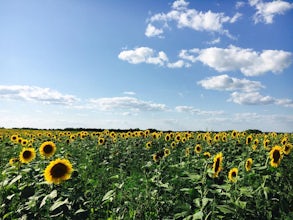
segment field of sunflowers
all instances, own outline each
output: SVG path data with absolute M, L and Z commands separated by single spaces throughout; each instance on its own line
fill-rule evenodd
M 293 160 L 291 151 L 293 147 L 293 133 L 257 133 L 232 131 L 222 132 L 168 132 L 147 130 L 115 131 L 104 130 L 97 131 L 36 130 L 22 129 L 0 129 L 1 172 L 0 183 L 0 219 L 171 219 L 293 219 Z

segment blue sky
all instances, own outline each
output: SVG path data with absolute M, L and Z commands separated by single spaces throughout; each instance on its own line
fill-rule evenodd
M 256 0 L 234 1 L 204 1 L 134 0 L 116 1 L 112 0 L 90 1 L 67 0 L 61 1 L 34 1 L 0 0 L 0 127 L 67 128 L 65 127 L 140 129 L 154 128 L 162 130 L 230 130 L 259 129 L 265 131 L 293 132 L 293 31 L 292 27 L 293 13 L 293 1 L 274 1 Z

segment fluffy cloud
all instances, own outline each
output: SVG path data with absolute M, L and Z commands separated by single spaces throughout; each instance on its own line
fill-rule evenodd
M 191 106 L 176 106 L 175 109 L 175 111 L 179 112 L 183 112 L 192 114 L 203 115 L 220 115 L 224 113 L 223 111 L 210 111 L 202 110 L 195 108 Z
M 249 4 L 257 10 L 253 17 L 255 23 L 263 22 L 264 23 L 269 24 L 273 23 L 274 16 L 283 14 L 287 11 L 293 8 L 293 3 L 285 2 L 287 1 L 278 0 L 264 3 L 262 0 L 249 0 Z
M 228 23 L 233 23 L 237 21 L 241 15 L 240 13 L 237 13 L 232 17 L 227 16 L 223 13 L 215 13 L 210 10 L 206 12 L 198 11 L 194 9 L 189 9 L 188 7 L 189 3 L 183 0 L 174 1 L 171 7 L 172 9 L 167 13 L 159 13 L 152 16 L 148 19 L 148 25 L 146 29 L 145 33 L 147 37 L 161 36 L 166 28 L 169 28 L 169 22 L 175 22 L 178 28 L 189 28 L 198 31 L 202 31 L 217 32 L 222 34 L 226 34 L 227 36 L 232 37 L 227 30 L 223 28 L 223 24 Z M 154 23 L 162 25 L 162 28 L 155 27 Z
M 251 49 L 244 49 L 231 45 L 227 48 L 212 47 L 204 49 L 200 49 L 182 50 L 179 55 L 180 58 L 193 62 L 199 61 L 208 66 L 220 72 L 229 71 L 233 71 L 238 70 L 247 76 L 256 76 L 261 75 L 267 72 L 280 73 L 292 63 L 292 53 L 281 50 L 263 50 L 262 52 L 258 52 Z
M 136 98 L 132 97 L 124 96 L 126 97 L 115 97 L 109 98 L 91 99 L 89 100 L 89 104 L 94 108 L 105 111 L 112 110 L 122 110 L 120 109 L 134 111 L 136 112 L 141 111 L 163 111 L 167 110 L 167 108 L 165 104 L 160 104 L 147 101 L 140 100 Z
M 202 80 L 197 83 L 206 89 L 216 90 L 225 91 L 234 91 L 239 90 L 245 92 L 257 91 L 258 90 L 265 87 L 259 82 L 257 81 L 252 81 L 245 79 L 240 79 L 232 77 L 228 77 L 230 76 L 226 75 L 221 75 L 207 78 Z
M 30 86 L 16 85 L 8 86 L 0 85 L 0 98 L 3 99 L 13 100 L 32 101 L 44 103 L 49 104 L 53 104 L 70 105 L 77 101 L 79 101 L 78 100 L 75 96 L 62 94 L 60 92 L 53 90 L 49 88 L 43 88 L 34 86 Z
M 269 96 L 264 96 L 262 95 L 258 92 L 248 92 L 244 93 L 238 92 L 233 92 L 231 95 L 230 99 L 227 101 L 231 101 L 238 104 L 251 105 L 261 105 L 274 104 L 283 106 L 288 107 L 293 107 L 293 101 L 289 99 L 279 99 Z
M 125 50 L 119 53 L 118 58 L 122 60 L 126 61 L 132 64 L 146 63 L 150 64 L 154 64 L 162 66 L 163 65 L 168 61 L 168 58 L 166 54 L 162 51 L 161 51 L 157 53 L 152 49 L 148 47 L 141 47 L 131 50 Z

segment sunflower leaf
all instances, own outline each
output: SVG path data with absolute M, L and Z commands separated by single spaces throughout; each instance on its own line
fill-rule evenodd
M 14 184 L 16 182 L 22 178 L 22 175 L 20 174 L 13 179 L 11 181 L 9 184 L 10 185 Z
M 68 204 L 69 202 L 67 197 L 64 201 L 61 201 L 61 198 L 60 198 L 56 201 L 55 202 L 50 208 L 50 211 L 53 211 L 59 207 L 65 204 Z

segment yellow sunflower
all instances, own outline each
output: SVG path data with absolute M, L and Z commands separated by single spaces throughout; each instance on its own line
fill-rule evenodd
M 69 160 L 65 159 L 61 159 L 59 158 L 55 160 L 50 162 L 50 163 L 46 168 L 44 172 L 44 176 L 45 180 L 49 183 L 59 184 L 64 181 L 70 179 L 71 175 L 71 174 L 73 171 L 72 165 Z
M 245 167 L 246 171 L 250 171 L 252 166 L 253 162 L 252 158 L 248 158 L 245 163 Z
M 146 144 L 146 149 L 150 149 L 152 142 L 150 141 L 149 140 Z
M 271 160 L 270 163 L 272 167 L 278 167 L 280 165 L 283 155 L 283 148 L 277 145 L 275 146 L 271 149 L 271 150 L 269 154 Z
M 213 169 L 214 173 L 214 177 L 218 177 L 219 172 L 222 170 L 222 166 L 223 156 L 222 152 L 218 153 L 214 158 Z
M 204 152 L 204 156 L 206 156 L 208 158 L 212 157 L 211 156 L 210 152 Z
M 176 142 L 174 141 L 171 142 L 171 147 L 172 149 L 176 147 Z
M 237 181 L 238 173 L 238 168 L 235 167 L 231 169 L 230 170 L 228 174 L 228 178 L 230 182 L 236 182 Z
M 247 145 L 251 143 L 253 138 L 252 135 L 248 135 L 246 138 L 246 143 Z
M 287 144 L 283 146 L 283 151 L 285 155 L 289 155 L 293 147 L 293 145 L 291 143 L 287 143 Z
M 200 144 L 197 144 L 194 149 L 194 153 L 195 152 L 198 154 L 200 154 L 202 150 L 202 148 Z
M 11 136 L 10 139 L 11 141 L 15 143 L 18 142 L 18 138 L 19 136 L 15 134 Z
M 56 145 L 51 141 L 47 141 L 43 143 L 42 143 L 39 149 L 40 154 L 45 157 L 48 158 L 49 158 L 54 155 L 54 154 L 56 150 Z
M 31 148 L 23 148 L 19 155 L 19 159 L 21 163 L 28 163 L 32 161 L 36 156 L 36 154 L 35 149 L 30 147 Z
M 166 148 L 164 150 L 164 157 L 166 157 L 170 155 L 170 149 Z
M 99 145 L 103 145 L 105 143 L 105 139 L 101 137 L 99 138 L 98 139 L 98 143 Z
M 20 161 L 19 160 L 19 158 L 12 158 L 9 160 L 9 164 L 12 166 L 16 166 Z
M 170 141 L 171 139 L 171 138 L 170 134 L 166 134 L 165 139 L 165 141 Z

